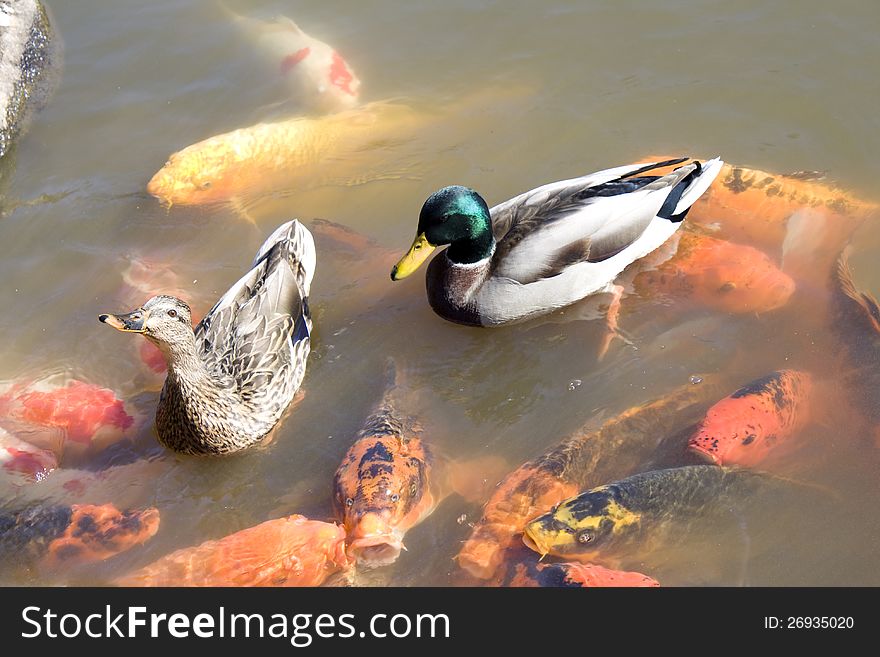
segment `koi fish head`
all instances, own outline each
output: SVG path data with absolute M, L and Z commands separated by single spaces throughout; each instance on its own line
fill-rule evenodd
M 516 538 L 530 519 L 577 493 L 579 488 L 558 478 L 548 471 L 529 464 L 513 472 L 498 486 L 485 507 L 483 516 L 457 556 L 459 566 L 478 579 L 490 579 L 501 565 L 505 557 L 505 551 L 515 542 Z
M 753 381 L 711 407 L 688 444 L 689 451 L 716 465 L 730 465 L 753 466 L 760 464 L 772 453 L 785 444 L 808 420 L 812 380 L 809 374 L 793 370 L 781 370 Z
M 334 503 L 347 531 L 350 555 L 361 564 L 369 567 L 389 564 L 395 561 L 404 547 L 403 538 L 407 531 L 432 512 L 436 502 L 430 487 L 430 457 L 419 438 L 403 438 L 397 435 L 364 436 L 350 448 L 336 474 L 334 481 Z
M 203 204 L 228 200 L 232 183 L 238 171 L 238 164 L 243 158 L 235 149 L 237 131 L 201 141 L 171 155 L 164 165 L 151 179 L 147 185 L 147 192 L 170 207 L 175 204 L 186 205 Z
M 639 522 L 640 516 L 626 507 L 619 498 L 616 489 L 610 486 L 604 486 L 586 492 L 562 502 L 547 513 L 529 522 L 525 527 L 523 539 L 527 546 L 540 554 L 574 558 L 585 561 L 592 561 L 616 541 L 620 535 Z
M 766 312 L 782 307 L 787 303 L 795 290 L 795 281 L 784 272 L 763 252 L 753 247 L 726 241 L 703 235 L 683 234 L 678 251 L 684 256 L 675 262 L 691 284 L 691 293 L 696 301 L 706 306 L 725 312 L 739 313 Z

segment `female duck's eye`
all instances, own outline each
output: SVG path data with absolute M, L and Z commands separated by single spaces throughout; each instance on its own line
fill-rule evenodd
M 577 534 L 577 541 L 582 544 L 586 544 L 591 542 L 594 540 L 594 536 L 591 532 L 587 531 L 583 531 Z
M 391 496 L 391 501 L 394 503 L 398 502 L 400 498 L 399 494 L 396 493 Z
M 172 309 L 171 309 L 167 311 L 168 316 L 172 318 L 176 318 L 178 313 L 177 312 L 176 310 Z
M 353 506 L 353 499 L 349 497 L 350 498 L 346 498 L 345 503 L 347 507 L 349 507 Z

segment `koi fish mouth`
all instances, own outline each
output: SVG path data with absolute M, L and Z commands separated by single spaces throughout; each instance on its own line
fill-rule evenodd
M 528 548 L 539 554 L 541 559 L 542 559 L 548 555 L 549 551 L 538 536 L 532 533 L 531 528 L 527 527 L 524 531 L 523 536 L 523 542 Z
M 357 561 L 358 565 L 369 568 L 379 567 L 392 564 L 397 560 L 401 551 L 406 549 L 400 537 L 390 533 L 365 537 L 356 539 L 349 544 L 348 551 L 351 558 Z
M 708 465 L 722 465 L 720 455 L 715 451 L 710 450 L 699 444 L 692 444 L 688 446 L 688 451 L 694 456 L 703 462 Z

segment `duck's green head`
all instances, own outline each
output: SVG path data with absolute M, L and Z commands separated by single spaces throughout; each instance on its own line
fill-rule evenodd
M 427 199 L 421 210 L 416 238 L 406 255 L 392 268 L 391 280 L 399 280 L 413 273 L 439 245 L 451 245 L 447 253 L 451 261 L 461 264 L 474 263 L 490 256 L 494 245 L 489 209 L 484 199 L 474 190 L 461 186 L 450 186 L 437 191 Z

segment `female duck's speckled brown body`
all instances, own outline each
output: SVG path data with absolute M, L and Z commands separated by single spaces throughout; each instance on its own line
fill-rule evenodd
M 314 244 L 310 233 L 295 220 L 282 225 L 264 242 L 249 271 L 218 302 L 193 331 L 189 307 L 177 298 L 163 295 L 151 298 L 143 307 L 125 315 L 102 315 L 99 319 L 122 331 L 142 333 L 162 351 L 168 365 L 168 374 L 160 396 L 156 416 L 159 441 L 169 449 L 188 454 L 221 454 L 239 451 L 262 440 L 277 423 L 302 383 L 310 347 L 311 321 L 307 299 L 315 264 Z

